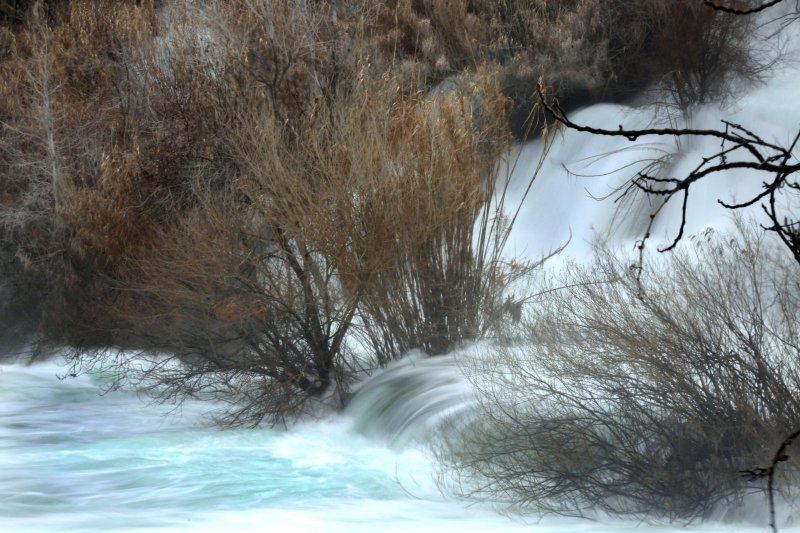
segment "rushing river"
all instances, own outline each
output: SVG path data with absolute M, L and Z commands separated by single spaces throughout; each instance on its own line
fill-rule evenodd
M 394 369 L 356 401 L 351 411 L 332 419 L 304 424 L 289 430 L 259 429 L 220 430 L 209 426 L 202 414 L 207 405 L 185 404 L 180 411 L 151 404 L 131 393 L 117 392 L 102 394 L 102 377 L 57 378 L 64 371 L 53 363 L 27 367 L 15 365 L 0 366 L 0 532 L 155 531 L 278 531 L 323 532 L 457 531 L 463 532 L 524 531 L 535 533 L 562 531 L 608 532 L 634 529 L 641 532 L 694 531 L 764 531 L 764 527 L 708 524 L 695 527 L 643 526 L 636 522 L 602 522 L 554 517 L 527 523 L 504 516 L 488 507 L 468 506 L 442 496 L 435 482 L 435 466 L 429 453 L 413 439 L 398 439 L 398 434 L 424 430 L 425 423 L 438 415 L 430 410 L 419 413 L 419 405 L 437 403 L 441 412 L 469 404 L 453 365 L 417 361 Z M 417 399 L 405 409 L 378 401 L 382 392 L 395 391 Z M 423 376 L 446 378 L 441 388 Z
M 752 524 L 645 525 L 631 521 L 592 521 L 550 516 L 539 520 L 510 518 L 487 506 L 469 506 L 442 495 L 436 484 L 437 467 L 423 437 L 442 417 L 470 409 L 469 389 L 454 364 L 407 359 L 377 378 L 358 395 L 345 413 L 288 429 L 217 429 L 203 415 L 208 405 L 187 403 L 180 408 L 152 404 L 130 392 L 103 393 L 103 375 L 58 379 L 65 371 L 54 362 L 32 366 L 0 365 L 0 532 L 154 531 L 443 532 L 572 532 L 767 531 L 763 504 L 756 500 Z M 564 257 L 586 257 L 590 241 L 597 232 L 628 246 L 640 237 L 648 216 L 647 206 L 631 206 L 624 227 L 618 225 L 613 202 L 598 202 L 591 197 L 606 196 L 635 172 L 631 164 L 647 154 L 672 154 L 672 171 L 679 175 L 716 146 L 703 140 L 676 145 L 673 140 L 642 141 L 632 149 L 628 141 L 567 132 L 555 144 L 529 196 L 510 241 L 509 254 L 534 257 L 573 238 Z M 716 128 L 723 117 L 731 118 L 780 143 L 788 143 L 800 125 L 800 107 L 797 103 L 800 71 L 792 64 L 771 81 L 736 100 L 733 110 L 710 106 L 696 110 L 693 125 Z M 743 197 L 761 185 L 749 176 L 733 173 L 697 185 L 690 201 L 689 235 L 727 219 L 728 214 L 714 203 L 717 198 Z M 621 106 L 601 105 L 575 113 L 574 120 L 591 125 L 643 127 L 653 116 Z M 670 206 L 653 229 L 654 240 L 669 242 L 678 226 L 678 206 Z M 523 148 L 516 172 L 528 176 L 542 147 L 535 143 Z M 576 174 L 592 174 L 594 179 L 566 175 L 564 165 Z

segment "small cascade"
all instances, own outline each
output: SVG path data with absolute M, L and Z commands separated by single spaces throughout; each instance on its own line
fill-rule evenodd
M 466 414 L 474 404 L 475 397 L 472 389 L 459 367 L 459 359 L 469 354 L 465 349 L 444 356 L 428 357 L 418 352 L 413 353 L 393 363 L 369 379 L 357 390 L 346 410 L 345 415 L 353 420 L 354 428 L 362 434 L 385 441 L 393 447 L 400 448 L 410 444 L 426 442 L 431 433 L 452 417 Z
M 582 260 L 592 257 L 592 244 L 601 241 L 622 251 L 633 251 L 635 245 L 646 233 L 651 214 L 658 206 L 659 199 L 636 190 L 620 199 L 622 192 L 640 171 L 659 177 L 684 177 L 696 167 L 703 158 L 720 150 L 720 140 L 709 138 L 643 136 L 634 142 L 622 137 L 607 137 L 569 130 L 552 133 L 550 150 L 528 193 L 524 194 L 530 179 L 536 172 L 543 148 L 542 141 L 534 141 L 519 147 L 508 159 L 510 184 L 506 206 L 516 207 L 525 198 L 505 250 L 506 257 L 536 259 L 569 242 L 564 252 L 550 261 L 549 266 L 557 266 L 567 259 Z M 800 107 L 796 103 L 797 89 L 800 85 L 800 68 L 791 60 L 785 68 L 777 70 L 769 82 L 741 92 L 730 105 L 710 104 L 695 107 L 688 118 L 666 115 L 664 111 L 652 106 L 635 107 L 613 104 L 599 104 L 573 112 L 568 116 L 577 124 L 609 129 L 643 129 L 657 127 L 686 127 L 717 130 L 725 128 L 723 120 L 742 125 L 767 141 L 789 147 L 800 126 Z M 745 169 L 735 169 L 708 176 L 692 185 L 686 210 L 685 236 L 700 234 L 710 228 L 722 233 L 734 227 L 733 213 L 719 204 L 719 199 L 733 204 L 753 197 L 761 190 L 764 177 Z M 678 194 L 658 214 L 651 229 L 648 249 L 652 251 L 674 240 L 680 227 L 682 197 Z M 760 203 L 736 212 L 765 222 Z M 798 57 L 799 29 L 794 29 L 791 38 L 794 48 L 786 51 L 786 58 Z

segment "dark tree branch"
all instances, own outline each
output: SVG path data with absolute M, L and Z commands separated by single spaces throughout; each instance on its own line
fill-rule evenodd
M 749 207 L 762 202 L 762 208 L 771 223 L 765 230 L 775 232 L 800 265 L 800 221 L 780 213 L 777 200 L 781 194 L 787 195 L 794 191 L 800 191 L 800 183 L 793 179 L 800 171 L 800 163 L 794 154 L 800 140 L 800 130 L 788 146 L 780 146 L 766 141 L 755 133 L 738 124 L 724 121 L 724 130 L 673 128 L 625 129 L 621 124 L 617 130 L 602 129 L 576 123 L 568 118 L 556 99 L 548 101 L 544 85 L 541 80 L 536 91 L 544 110 L 553 120 L 567 128 L 596 135 L 618 137 L 633 141 L 645 136 L 699 137 L 720 139 L 719 149 L 714 154 L 702 158 L 699 164 L 683 177 L 659 177 L 640 172 L 621 196 L 629 194 L 631 190 L 638 189 L 650 195 L 666 198 L 652 213 L 645 235 L 637 244 L 640 262 L 637 268 L 641 271 L 645 242 L 649 238 L 654 219 L 664 206 L 676 194 L 683 193 L 680 227 L 672 243 L 658 251 L 665 252 L 674 249 L 684 236 L 686 224 L 688 200 L 691 185 L 713 174 L 738 169 L 744 169 L 772 175 L 771 179 L 762 181 L 762 191 L 739 203 L 717 202 L 724 207 L 733 210 Z M 773 531 L 777 531 L 774 500 L 774 476 L 778 463 L 788 460 L 787 449 L 800 435 L 799 428 L 786 438 L 774 456 L 769 467 L 742 471 L 753 478 L 768 477 L 767 487 L 770 515 L 770 525 Z M 707 0 L 706 4 L 720 11 L 741 15 L 759 12 L 783 1 L 774 0 L 748 10 L 739 10 L 719 5 Z M 745 158 L 733 161 L 728 159 L 735 153 Z
M 774 479 L 775 473 L 779 464 L 788 460 L 789 456 L 787 450 L 800 435 L 800 428 L 792 433 L 783 441 L 773 457 L 769 466 L 765 468 L 758 468 L 740 471 L 742 474 L 748 477 L 750 481 L 760 478 L 767 477 L 770 519 L 770 526 L 773 532 L 778 532 L 776 523 L 774 497 Z
M 712 0 L 705 0 L 705 4 L 715 10 L 736 15 L 748 15 L 758 13 L 783 2 L 783 0 L 771 0 L 763 3 L 752 8 L 741 9 L 727 6 L 718 3 Z
M 665 252 L 675 248 L 684 235 L 685 231 L 689 193 L 691 185 L 711 175 L 731 170 L 742 169 L 771 174 L 773 178 L 762 183 L 763 190 L 751 198 L 735 204 L 718 200 L 719 204 L 729 209 L 741 209 L 766 200 L 764 210 L 772 223 L 768 229 L 776 232 L 793 254 L 796 260 L 800 263 L 800 232 L 796 221 L 782 219 L 776 207 L 776 195 L 798 184 L 788 181 L 790 177 L 800 172 L 800 162 L 790 163 L 794 158 L 793 153 L 800 140 L 800 130 L 789 147 L 783 147 L 767 141 L 754 132 L 738 124 L 723 120 L 724 130 L 681 128 L 626 129 L 621 125 L 615 130 L 594 127 L 573 122 L 562 109 L 557 99 L 548 101 L 542 81 L 537 88 L 539 98 L 545 111 L 553 120 L 567 128 L 596 135 L 620 137 L 633 141 L 646 136 L 660 136 L 716 138 L 721 140 L 719 151 L 705 158 L 691 171 L 681 178 L 671 177 L 663 178 L 640 173 L 632 181 L 633 187 L 648 194 L 665 198 L 665 204 L 677 193 L 683 193 L 680 228 L 672 243 L 658 251 Z M 732 161 L 730 156 L 737 152 L 746 158 Z M 641 248 L 649 235 L 649 230 L 640 243 Z M 623 194 L 627 194 L 633 189 L 629 188 Z

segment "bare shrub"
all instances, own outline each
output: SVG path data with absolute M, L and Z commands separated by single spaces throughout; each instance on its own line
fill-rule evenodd
M 165 5 L 158 15 L 152 2 L 116 2 L 80 0 L 52 11 L 38 1 L 25 10 L 26 22 L 4 37 L 3 46 L 9 50 L 0 60 L 0 136 L 0 166 L 3 209 L 0 218 L 9 285 L 38 295 L 40 316 L 35 321 L 51 342 L 90 345 L 125 342 L 101 333 L 116 328 L 114 308 L 97 315 L 94 300 L 114 298 L 109 279 L 134 279 L 137 262 L 129 260 L 157 244 L 162 228 L 175 223 L 194 202 L 190 189 L 199 169 L 221 187 L 235 173 L 224 137 L 243 110 L 268 103 L 283 119 L 300 115 L 315 107 L 339 73 L 330 65 L 349 33 L 335 40 L 319 28 L 331 18 L 301 2 L 288 2 L 269 10 L 266 3 L 253 1 L 205 3 L 202 9 L 177 3 Z M 298 84 L 288 78 L 309 81 Z
M 687 520 L 708 515 L 717 504 L 738 502 L 749 487 L 739 471 L 766 462 L 788 429 L 800 423 L 797 316 L 800 304 L 797 265 L 755 230 L 747 230 L 743 238 L 701 239 L 692 250 L 677 251 L 645 266 L 640 282 L 624 263 L 605 252 L 590 268 L 571 267 L 531 309 L 530 345 L 504 354 L 473 374 L 483 405 L 475 419 L 457 437 L 447 440 L 443 457 L 456 477 L 455 490 L 464 496 L 505 501 L 520 510 L 580 514 L 593 509 L 611 513 Z
M 773 62 L 763 55 L 754 41 L 757 33 L 757 20 L 746 17 L 732 17 L 711 8 L 702 2 L 658 0 L 650 0 L 642 3 L 608 2 L 601 13 L 606 30 L 611 84 L 630 94 L 652 85 L 667 92 L 673 104 L 685 111 L 693 104 L 726 100 L 735 92 L 735 81 L 759 82 Z
M 345 390 L 353 372 L 362 366 L 384 363 L 416 346 L 441 354 L 459 342 L 483 336 L 502 311 L 503 286 L 524 267 L 503 264 L 500 254 L 508 226 L 501 209 L 490 209 L 500 167 L 495 163 L 510 139 L 502 119 L 503 99 L 487 84 L 429 98 L 420 93 L 406 94 L 399 77 L 364 74 L 334 95 L 332 108 L 321 108 L 288 126 L 267 102 L 260 108 L 252 108 L 231 124 L 225 138 L 236 175 L 222 185 L 198 168 L 192 205 L 126 270 L 135 276 L 118 280 L 119 288 L 107 304 L 122 323 L 114 335 L 148 351 L 120 353 L 110 360 L 106 352 L 79 350 L 73 360 L 78 368 L 115 360 L 121 381 L 169 399 L 190 396 L 217 397 L 233 404 L 225 421 L 240 424 L 274 423 L 308 410 L 324 392 Z M 356 327 L 377 351 L 377 362 L 351 358 L 347 343 Z
M 361 316 L 369 343 L 382 361 L 388 361 L 416 348 L 433 355 L 446 353 L 462 342 L 484 337 L 505 316 L 506 288 L 532 268 L 530 264 L 505 262 L 500 254 L 513 222 L 513 206 L 504 205 L 509 166 L 499 163 L 509 153 L 510 140 L 503 120 L 505 101 L 496 89 L 485 82 L 462 92 L 449 92 L 428 100 L 419 94 L 401 98 L 399 112 L 391 115 L 386 132 L 386 144 L 370 147 L 381 159 L 384 170 L 369 180 L 371 191 L 380 191 L 381 196 L 358 194 L 364 201 L 361 207 L 369 212 L 382 212 L 381 220 L 371 222 L 390 243 L 392 255 L 367 280 L 360 306 Z M 377 250 L 383 250 L 388 245 L 379 243 Z

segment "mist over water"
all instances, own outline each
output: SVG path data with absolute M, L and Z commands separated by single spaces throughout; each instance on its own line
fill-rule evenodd
M 452 356 L 440 360 L 414 358 L 400 362 L 375 380 L 343 415 L 327 420 L 305 423 L 290 429 L 215 429 L 203 416 L 209 406 L 187 403 L 181 410 L 170 412 L 169 406 L 156 406 L 125 391 L 102 394 L 102 376 L 59 379 L 64 370 L 53 363 L 34 366 L 3 365 L 0 373 L 0 532 L 86 531 L 320 531 L 325 532 L 410 531 L 525 531 L 537 533 L 564 531 L 763 531 L 761 527 L 707 524 L 694 527 L 644 526 L 635 522 L 581 520 L 554 516 L 528 523 L 502 515 L 488 506 L 466 506 L 442 496 L 435 482 L 434 460 L 422 442 L 433 421 L 450 415 L 466 416 L 470 402 L 467 386 Z M 408 401 L 407 407 L 374 401 L 392 393 Z

